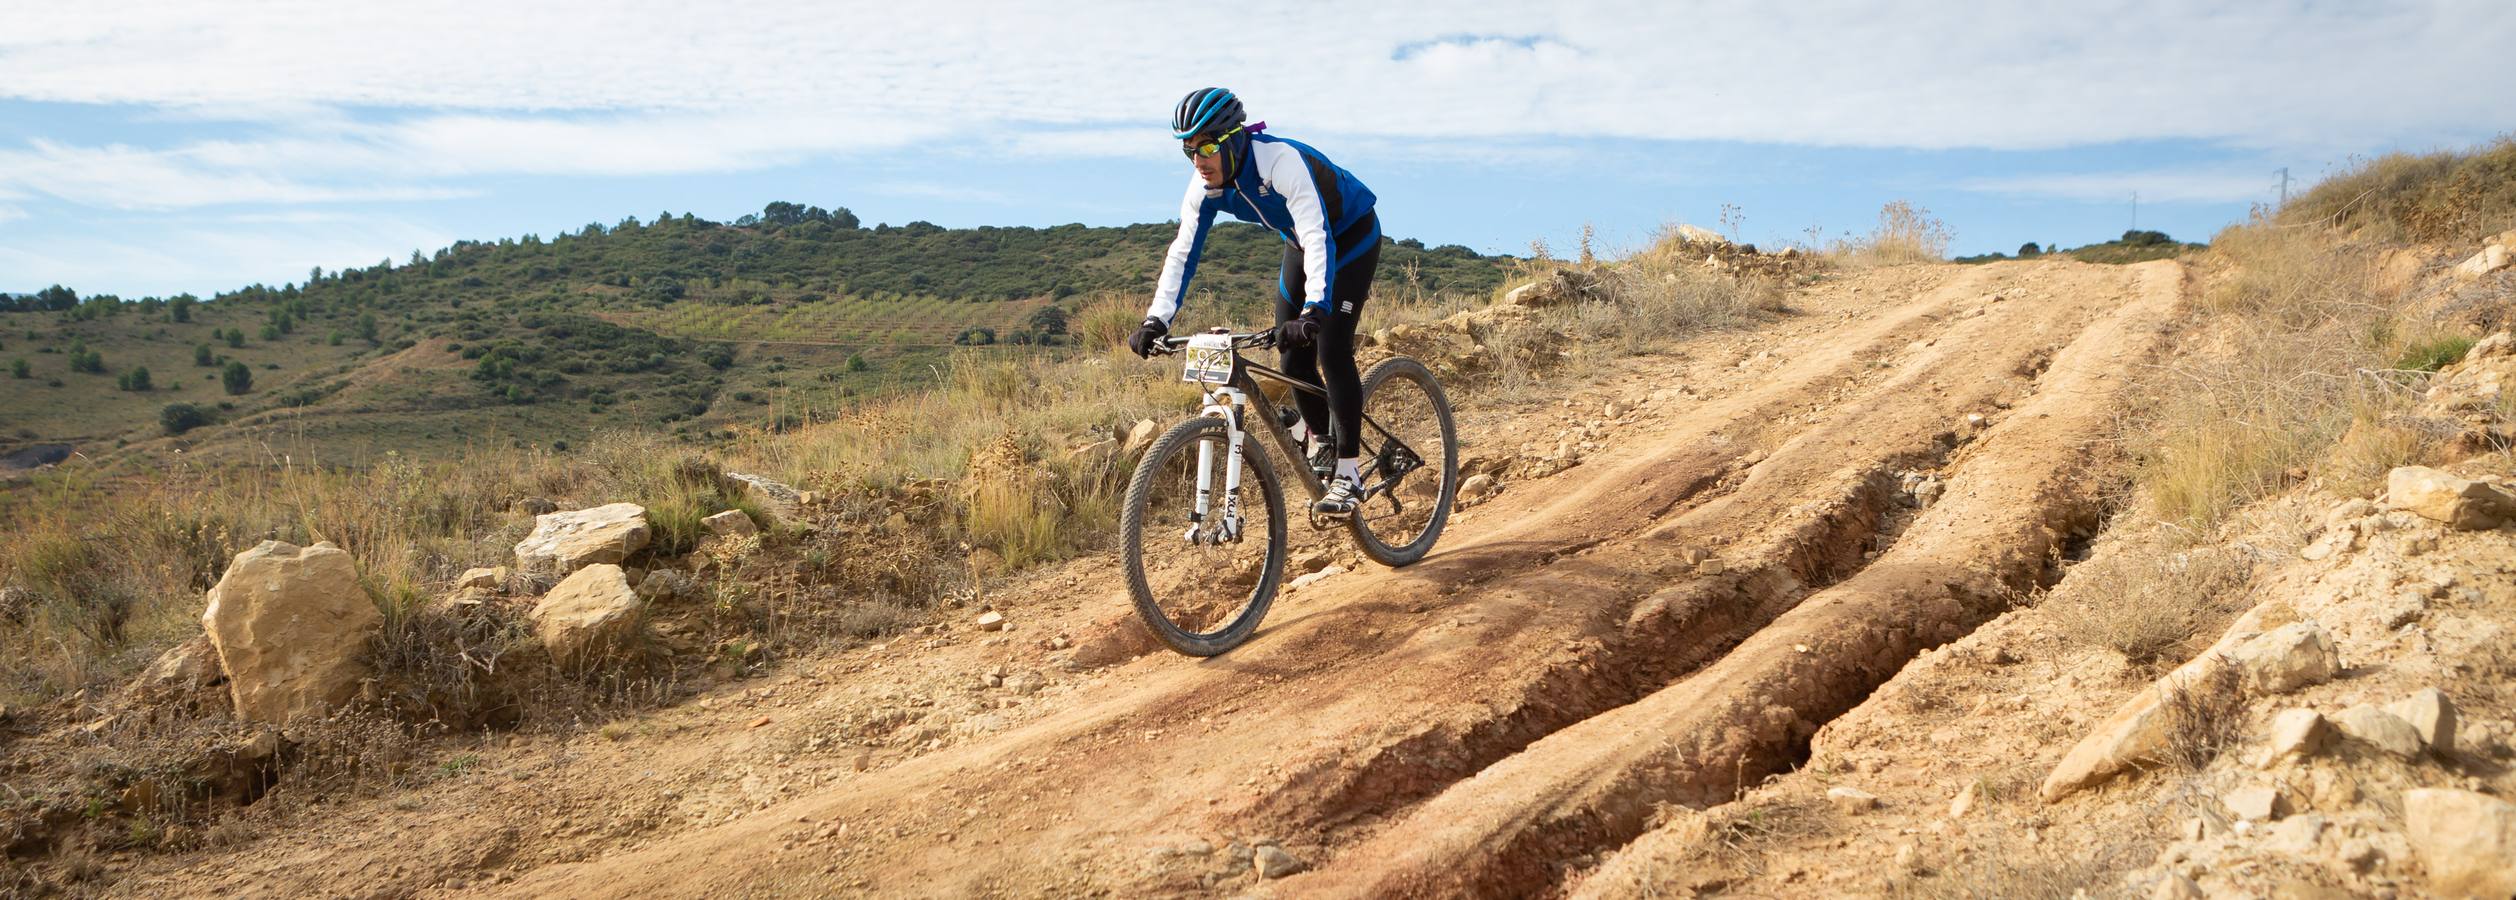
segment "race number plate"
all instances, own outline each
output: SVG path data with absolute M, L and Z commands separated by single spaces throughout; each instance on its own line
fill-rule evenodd
M 1234 358 L 1227 335 L 1195 335 L 1184 352 L 1185 365 L 1182 379 L 1187 382 L 1225 384 L 1231 380 Z

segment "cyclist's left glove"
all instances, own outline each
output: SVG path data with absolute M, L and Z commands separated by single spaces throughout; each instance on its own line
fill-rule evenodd
M 1311 345 L 1322 332 L 1324 324 L 1324 314 L 1316 307 L 1305 309 L 1301 315 L 1281 323 L 1275 331 L 1275 344 L 1280 348 L 1298 348 Z

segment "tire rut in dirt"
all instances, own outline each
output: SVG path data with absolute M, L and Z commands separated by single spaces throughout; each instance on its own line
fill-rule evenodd
M 1809 424 L 1741 475 L 1721 479 L 1733 490 L 1703 499 L 1635 538 L 1532 572 L 1479 586 L 1487 595 L 1582 598 L 1593 614 L 1578 639 L 1546 657 L 1535 675 L 1451 712 L 1328 755 L 1292 761 L 1281 784 L 1252 801 L 1245 814 L 1270 831 L 1336 831 L 1421 799 L 1567 726 L 1657 691 L 1717 658 L 1814 593 L 1862 571 L 1879 546 L 1871 540 L 1905 499 L 1897 476 L 1906 471 L 1938 469 L 1961 444 L 1946 424 L 2021 388 L 2029 360 L 2054 350 L 2036 343 L 1988 341 L 2016 324 L 1983 317 L 1966 321 L 1858 399 Z M 2017 315 L 2073 331 L 2089 314 L 2057 303 L 2030 310 L 2020 303 Z M 1718 541 L 1723 568 L 1718 574 L 1698 575 L 1698 553 Z M 1636 587 L 1638 573 L 1647 582 L 1680 581 L 1665 587 Z M 1962 349 L 1967 334 L 1993 344 Z
M 1618 847 L 1643 832 L 1655 806 L 1718 804 L 1765 775 L 1797 764 L 1816 728 L 1855 705 L 1922 650 L 1961 636 L 2008 604 L 2019 592 L 2052 578 L 2051 558 L 2102 515 L 2100 448 L 2123 382 L 2108 371 L 2156 351 L 2156 328 L 2175 304 L 2174 269 L 2139 269 L 2145 296 L 2087 330 L 2057 357 L 2042 393 L 1984 436 L 1983 448 L 1958 461 L 1945 501 L 1916 520 L 1906 538 L 1850 579 L 1819 592 L 1715 661 L 1657 692 L 1549 735 L 1421 805 L 1289 890 L 1372 896 L 1529 895 L 1558 885 L 1554 861 Z

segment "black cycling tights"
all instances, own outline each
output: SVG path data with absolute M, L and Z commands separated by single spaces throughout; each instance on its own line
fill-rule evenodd
M 1362 401 L 1354 342 L 1358 321 L 1376 269 L 1379 248 L 1377 242 L 1336 272 L 1332 295 L 1336 307 L 1329 311 L 1320 334 L 1311 347 L 1280 350 L 1280 368 L 1292 378 L 1322 384 L 1328 396 L 1324 399 L 1307 392 L 1295 392 L 1296 403 L 1308 428 L 1314 433 L 1330 431 L 1335 437 L 1338 458 L 1359 457 Z M 1280 298 L 1276 308 L 1276 320 L 1279 324 L 1299 314 L 1307 293 L 1300 245 L 1287 242 L 1280 273 Z M 1332 431 L 1321 426 L 1332 419 L 1336 424 Z

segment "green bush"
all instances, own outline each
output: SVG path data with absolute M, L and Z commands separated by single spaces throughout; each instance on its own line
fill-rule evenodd
M 185 402 L 170 403 L 161 409 L 160 424 L 166 435 L 179 435 L 198 427 L 209 424 L 212 420 L 210 412 L 197 405 Z
M 231 395 L 241 395 L 251 391 L 253 379 L 250 369 L 240 361 L 230 361 L 222 371 L 222 384 L 227 393 Z

